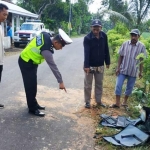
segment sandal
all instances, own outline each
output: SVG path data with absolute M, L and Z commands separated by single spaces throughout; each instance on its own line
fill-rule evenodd
M 106 108 L 106 105 L 102 103 L 97 103 L 97 106 L 102 106 L 100 107 Z
M 118 105 L 114 104 L 113 104 L 108 107 L 110 108 L 120 108 Z
M 128 106 L 127 104 L 121 104 L 121 106 L 125 107 L 129 107 Z
M 85 109 L 86 108 L 90 109 L 91 107 L 90 103 L 87 102 L 85 105 Z

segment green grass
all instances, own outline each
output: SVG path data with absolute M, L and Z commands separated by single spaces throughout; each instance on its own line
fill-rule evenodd
M 146 38 L 150 38 L 150 32 L 143 32 L 142 35 L 144 38 L 145 39 Z

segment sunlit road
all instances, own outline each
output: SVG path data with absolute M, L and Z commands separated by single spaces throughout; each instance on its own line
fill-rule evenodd
M 63 80 L 67 90 L 67 93 L 58 89 L 59 86 L 54 76 L 48 66 L 45 62 L 39 66 L 38 71 L 38 90 L 37 99 L 39 104 L 47 106 L 45 112 L 46 116 L 43 118 L 41 118 L 28 114 L 28 112 L 22 79 L 18 64 L 18 60 L 19 54 L 14 55 L 5 57 L 4 72 L 3 70 L 2 82 L 0 85 L 0 103 L 4 104 L 5 108 L 0 110 L 0 150 L 94 150 L 94 143 L 93 138 L 94 130 L 92 125 L 93 121 L 83 113 L 84 108 L 83 89 L 83 82 L 84 78 L 83 67 L 83 38 L 76 38 L 72 44 L 67 46 L 61 51 L 55 51 L 54 58 L 57 65 L 63 77 Z

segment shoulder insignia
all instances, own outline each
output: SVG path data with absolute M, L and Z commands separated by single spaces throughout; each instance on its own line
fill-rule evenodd
M 41 34 L 37 36 L 36 37 L 36 45 L 38 46 L 42 45 L 42 34 Z

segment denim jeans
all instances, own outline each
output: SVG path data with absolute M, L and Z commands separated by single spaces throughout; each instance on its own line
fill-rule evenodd
M 122 87 L 124 83 L 125 79 L 127 79 L 127 83 L 125 93 L 125 95 L 129 96 L 132 92 L 134 85 L 135 85 L 136 77 L 132 77 L 127 75 L 121 74 L 119 74 L 116 81 L 115 94 L 117 95 L 121 95 L 122 91 Z

